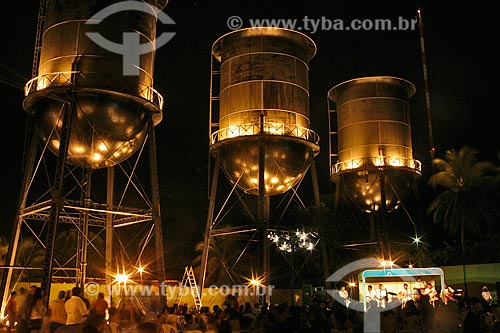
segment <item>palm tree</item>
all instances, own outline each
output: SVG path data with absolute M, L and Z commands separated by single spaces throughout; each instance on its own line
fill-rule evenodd
M 206 287 L 213 285 L 231 285 L 232 283 L 224 267 L 225 261 L 226 259 L 218 255 L 211 249 L 210 254 L 208 259 L 206 276 L 204 281 Z M 196 276 L 200 275 L 201 264 L 201 260 L 203 245 L 203 240 L 195 245 L 195 250 L 198 254 L 192 262 L 194 272 Z M 234 250 L 236 251 L 236 247 Z
M 478 151 L 468 146 L 464 146 L 459 151 L 453 150 L 446 151 L 445 158 L 436 158 L 432 161 L 436 171 L 429 179 L 428 183 L 431 187 L 444 189 L 431 203 L 427 211 L 432 214 L 434 223 L 443 223 L 443 227 L 453 236 L 459 231 L 461 249 L 464 254 L 466 233 L 478 234 L 481 229 L 481 221 L 492 222 L 493 216 L 492 212 L 494 208 L 490 200 L 487 189 L 493 180 L 492 174 L 495 170 L 495 165 L 490 162 L 478 161 Z
M 442 223 L 444 227 L 452 237 L 459 232 L 461 250 L 463 259 L 464 291 L 467 295 L 467 288 L 465 268 L 465 237 L 467 233 L 473 235 L 480 235 L 481 228 L 485 227 L 484 222 L 491 223 L 494 218 L 493 213 L 495 206 L 491 201 L 491 184 L 494 180 L 495 165 L 490 162 L 478 161 L 479 152 L 469 146 L 464 146 L 459 151 L 453 150 L 446 151 L 445 158 L 436 158 L 432 161 L 436 171 L 429 179 L 428 183 L 431 187 L 443 189 L 441 193 L 435 197 L 426 211 L 433 216 L 434 223 Z
M 222 285 L 234 285 L 247 282 L 240 277 L 248 277 L 252 276 L 252 267 L 256 266 L 254 262 L 255 260 L 254 252 L 258 243 L 253 244 L 247 244 L 248 240 L 243 240 L 230 237 L 219 237 L 216 242 L 212 240 L 209 250 L 209 255 L 205 280 L 204 283 L 206 287 L 213 285 L 221 286 Z M 198 253 L 191 263 L 196 276 L 200 276 L 202 250 L 203 248 L 203 240 L 195 245 L 195 251 Z M 250 246 L 245 249 L 245 244 Z

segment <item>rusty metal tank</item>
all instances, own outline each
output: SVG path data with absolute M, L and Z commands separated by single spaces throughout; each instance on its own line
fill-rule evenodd
M 415 94 L 415 87 L 411 82 L 397 77 L 387 76 L 373 76 L 353 79 L 339 84 L 329 90 L 328 98 L 336 104 L 338 139 L 338 161 L 331 169 L 331 180 L 341 185 L 361 210 L 368 212 L 380 212 L 383 206 L 388 212 L 396 209 L 409 194 L 416 178 L 421 175 L 421 163 L 413 158 L 411 132 L 409 99 Z
M 66 107 L 74 107 L 75 112 L 72 119 L 68 150 L 67 162 L 75 166 L 95 169 L 107 167 L 120 163 L 136 152 L 145 140 L 148 116 L 152 116 L 155 126 L 162 120 L 163 97 L 153 88 L 153 83 L 156 29 L 157 16 L 151 12 L 121 8 L 125 2 L 111 1 L 47 0 L 45 4 L 45 19 L 38 62 L 38 71 L 36 76 L 26 84 L 23 106 L 26 111 L 33 114 L 37 130 L 40 136 L 52 152 L 58 155 L 62 128 L 62 110 Z M 124 55 L 107 49 L 97 44 L 87 36 L 90 32 L 99 34 L 111 43 L 123 44 L 124 33 L 136 34 L 142 47 L 150 47 L 152 51 L 140 55 L 137 66 L 137 75 L 124 75 Z M 113 4 L 117 6 L 115 12 L 110 15 L 104 15 L 98 24 L 89 24 L 90 18 Z M 145 4 L 154 9 L 161 9 L 166 5 L 166 1 L 156 1 L 142 2 L 138 1 L 139 7 Z
M 211 135 L 211 143 L 210 150 L 212 154 L 219 154 L 223 170 L 230 181 L 246 193 L 253 195 L 259 195 L 259 155 L 259 147 L 264 148 L 265 152 L 263 157 L 265 194 L 270 196 L 284 193 L 300 182 L 309 167 L 312 160 L 319 152 L 319 136 L 310 129 L 308 63 L 316 52 L 316 46 L 310 38 L 297 31 L 285 29 L 264 27 L 237 30 L 224 35 L 216 40 L 212 48 L 212 54 L 220 63 L 220 94 L 219 129 Z

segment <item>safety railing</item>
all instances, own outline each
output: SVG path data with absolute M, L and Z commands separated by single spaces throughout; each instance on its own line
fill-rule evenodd
M 332 174 L 336 174 L 344 171 L 348 171 L 360 168 L 387 167 L 404 167 L 415 170 L 421 173 L 421 162 L 417 160 L 409 158 L 404 157 L 388 156 L 377 156 L 375 157 L 369 157 L 353 159 L 338 162 L 332 166 Z
M 236 125 L 225 127 L 211 134 L 211 143 L 212 145 L 221 141 L 232 138 L 244 136 L 251 136 L 260 134 L 264 134 L 280 136 L 289 136 L 304 139 L 317 145 L 319 142 L 319 135 L 313 131 L 307 128 L 289 124 L 267 122 L 263 123 L 256 123 Z
M 61 72 L 47 73 L 34 78 L 27 82 L 24 89 L 25 96 L 35 92 L 41 91 L 48 88 L 55 87 L 68 86 L 73 84 L 77 77 L 81 77 L 87 79 L 92 76 L 102 76 L 102 73 L 93 73 L 89 72 L 83 73 L 79 71 L 68 71 L 66 72 Z M 133 95 L 137 95 L 147 100 L 156 106 L 161 110 L 163 107 L 164 101 L 162 95 L 152 87 L 140 82 L 138 82 L 133 85 L 135 91 L 131 92 L 122 90 L 121 87 L 116 87 L 118 92 L 129 93 Z M 109 80 L 110 84 L 106 85 L 106 89 L 113 89 L 113 81 Z M 91 86 L 91 88 L 100 88 L 102 87 L 97 87 Z M 97 78 L 97 82 L 99 82 L 99 78 Z

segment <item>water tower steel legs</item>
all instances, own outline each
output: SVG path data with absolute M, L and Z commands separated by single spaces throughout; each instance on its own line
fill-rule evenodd
M 165 277 L 165 273 L 158 179 L 153 121 L 149 119 L 148 139 L 144 142 L 149 144 L 149 168 L 148 173 L 151 189 L 151 199 L 148 198 L 149 193 L 143 193 L 145 208 L 117 206 L 113 204 L 114 198 L 115 176 L 115 167 L 106 168 L 107 182 L 106 187 L 105 204 L 92 202 L 91 194 L 93 169 L 84 169 L 84 178 L 75 184 L 64 186 L 69 180 L 76 181 L 76 177 L 66 177 L 79 168 L 67 164 L 68 142 L 71 130 L 71 118 L 76 111 L 72 103 L 68 101 L 61 110 L 62 124 L 60 139 L 60 154 L 55 157 L 55 161 L 45 161 L 45 154 L 52 156 L 47 149 L 37 150 L 41 147 L 39 133 L 34 130 L 25 165 L 19 202 L 7 255 L 6 267 L 2 272 L 2 307 L 5 307 L 10 291 L 14 289 L 14 269 L 22 269 L 21 273 L 39 269 L 41 273 L 41 286 L 49 297 L 51 286 L 57 273 L 67 270 L 77 273 L 70 276 L 76 285 L 84 287 L 88 277 L 87 252 L 91 245 L 95 248 L 94 240 L 89 238 L 90 226 L 105 231 L 105 253 L 103 257 L 104 267 L 98 271 L 105 271 L 105 284 L 110 285 L 115 272 L 112 263 L 117 254 L 113 252 L 113 243 L 119 243 L 113 241 L 115 228 L 147 222 L 153 224 L 154 235 L 151 241 L 156 243 L 152 250 L 155 263 L 155 271 L 150 273 L 157 278 L 161 292 Z M 15 267 L 18 262 L 23 231 L 23 227 L 27 227 L 39 247 L 46 249 L 42 267 L 30 267 L 29 257 L 20 264 L 27 267 Z M 70 233 L 76 229 L 77 241 L 75 254 L 64 252 L 68 256 L 77 259 L 60 264 L 55 258 L 57 237 L 60 232 L 59 222 L 68 225 L 73 229 L 63 228 Z M 129 173 L 123 170 L 128 182 L 135 183 L 136 168 Z M 52 162 L 56 164 L 54 174 L 37 170 L 36 165 L 47 165 L 49 171 L 54 169 Z M 38 185 L 37 173 L 49 177 L 44 183 Z M 32 188 L 45 194 L 47 198 L 39 198 L 37 194 L 31 195 Z M 79 198 L 72 200 L 69 192 L 78 193 L 77 185 L 81 192 Z M 165 294 L 160 294 L 160 306 L 162 306 Z M 119 200 L 123 200 L 128 193 L 124 192 Z M 134 183 L 131 188 L 143 188 Z M 142 157 L 138 154 L 138 161 Z M 42 186 L 49 186 L 45 190 Z M 40 163 L 36 164 L 39 157 Z
M 220 158 L 218 152 L 215 156 L 215 163 L 211 184 L 209 198 L 209 202 L 207 218 L 205 230 L 204 235 L 204 240 L 201 261 L 200 272 L 198 284 L 200 288 L 200 291 L 203 291 L 206 275 L 207 265 L 210 246 L 211 236 L 211 232 L 213 225 L 213 221 L 215 206 L 215 200 L 218 182 L 219 171 L 220 165 Z
M 378 177 L 379 177 L 380 187 L 380 194 L 381 198 L 380 202 L 379 225 L 379 237 L 382 258 L 385 260 L 386 259 L 385 254 L 387 253 L 390 257 L 390 250 L 385 248 L 384 243 L 382 236 L 383 234 L 385 235 L 387 209 L 386 198 L 386 178 L 384 170 L 380 170 Z M 387 246 L 391 246 L 389 242 L 387 242 Z M 382 227 L 384 229 L 382 232 Z
M 258 160 L 259 164 L 258 177 L 258 221 L 262 250 L 262 257 L 261 272 L 263 279 L 262 283 L 264 286 L 268 286 L 270 282 L 270 244 L 267 233 L 269 227 L 270 211 L 270 197 L 266 194 L 265 183 L 265 159 L 266 149 L 264 132 L 263 127 L 265 120 L 265 114 L 261 114 L 260 119 L 261 131 L 261 135 L 259 147 L 259 153 Z M 270 296 L 268 291 L 265 295 L 265 300 L 267 304 L 270 304 Z
M 165 273 L 164 252 L 164 247 L 162 233 L 162 229 L 160 205 L 160 197 L 158 173 L 156 154 L 156 142 L 153 119 L 150 116 L 148 123 L 148 146 L 150 161 L 149 160 L 150 174 L 151 195 L 152 203 L 152 210 L 151 214 L 154 227 L 155 239 L 155 260 L 157 265 L 155 274 L 157 278 L 159 286 L 159 291 L 160 293 L 159 298 L 160 312 L 165 305 L 165 287 L 164 285 L 166 277 Z
M 83 215 L 80 221 L 81 226 L 80 227 L 82 232 L 78 233 L 78 244 L 77 248 L 79 252 L 77 256 L 77 267 L 79 270 L 79 274 L 77 277 L 77 284 L 80 288 L 84 289 L 87 272 L 87 252 L 89 241 L 88 237 L 89 225 L 89 211 L 85 210 L 81 215 Z M 82 193 L 82 200 L 86 208 L 90 208 L 91 204 L 91 200 L 90 195 L 91 191 L 92 169 L 88 168 L 84 170 L 85 185 L 85 189 Z
M 328 253 L 327 240 L 326 233 L 324 229 L 323 221 L 320 215 L 321 213 L 321 205 L 319 187 L 317 172 L 315 164 L 314 158 L 312 158 L 311 165 L 311 172 L 313 191 L 314 199 L 316 214 L 315 221 L 316 219 L 316 226 L 320 235 L 320 247 L 322 259 L 322 263 L 325 285 L 330 290 L 329 281 L 330 273 L 329 266 Z
M 50 207 L 49 220 L 47 226 L 45 247 L 47 251 L 45 257 L 44 265 L 42 273 L 41 287 L 44 291 L 45 295 L 50 296 L 50 292 L 52 279 L 55 244 L 55 240 L 57 233 L 57 225 L 59 218 L 59 214 L 63 204 L 62 197 L 62 193 L 64 181 L 64 172 L 66 168 L 66 164 L 72 119 L 76 107 L 74 100 L 73 92 L 71 92 L 71 99 L 69 103 L 66 103 L 63 112 L 63 119 L 61 132 L 59 153 L 57 159 L 54 183 L 51 188 L 52 198 L 52 202 Z M 45 297 L 46 306 L 48 307 L 50 297 Z
M 259 147 L 259 188 L 257 220 L 259 237 L 259 241 L 262 247 L 262 258 L 260 258 L 260 273 L 262 276 L 262 284 L 266 286 L 269 282 L 270 260 L 270 243 L 267 237 L 267 232 L 269 225 L 269 213 L 270 199 L 263 189 L 265 185 L 263 181 L 264 175 L 264 167 L 263 167 L 265 151 L 264 144 Z M 199 280 L 198 284 L 201 290 L 205 287 L 205 283 L 210 246 L 212 239 L 211 233 L 214 226 L 214 216 L 216 196 L 219 175 L 220 163 L 219 153 L 215 153 L 215 158 L 214 169 L 211 181 L 210 188 L 208 212 L 204 236 L 204 240 L 200 266 Z M 266 302 L 270 301 L 269 295 L 266 294 Z
M 36 159 L 37 143 L 39 139 L 38 133 L 36 131 L 32 131 L 32 135 L 25 164 L 20 196 L 15 219 L 13 224 L 9 246 L 7 251 L 5 265 L 9 268 L 5 268 L 2 272 L 2 276 L 0 292 L 2 296 L 0 299 L 1 303 L 1 313 L 4 313 L 4 309 L 10 295 L 10 291 L 6 286 L 10 286 L 13 272 L 13 268 L 16 263 L 17 250 L 19 245 L 20 234 L 23 223 L 23 218 L 20 213 L 26 206 L 28 189 L 32 178 Z
M 113 237 L 113 216 L 110 212 L 105 215 L 105 282 L 107 286 L 111 286 L 113 279 Z M 113 166 L 106 169 L 106 202 L 108 206 L 112 206 L 114 201 L 114 194 L 113 187 L 114 189 L 115 167 Z M 112 304 L 112 292 L 106 295 L 110 301 L 110 304 Z M 106 288 L 108 293 L 110 288 Z

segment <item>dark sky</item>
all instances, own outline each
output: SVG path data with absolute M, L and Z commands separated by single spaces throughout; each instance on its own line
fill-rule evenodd
M 287 1 L 190 1 L 172 0 L 163 11 L 177 23 L 172 26 L 160 26 L 159 31 L 176 31 L 174 39 L 156 51 L 155 87 L 165 99 L 164 119 L 156 128 L 158 161 L 163 217 L 167 230 L 165 235 L 167 271 L 182 274 L 182 269 L 194 256 L 193 245 L 202 238 L 207 204 L 208 124 L 211 45 L 219 37 L 229 31 L 227 19 L 235 14 L 243 19 L 243 27 L 249 27 L 250 19 L 296 19 L 300 25 L 304 17 L 317 20 L 340 19 L 347 23 L 354 19 L 384 18 L 396 22 L 399 17 L 409 20 L 416 18 L 417 1 L 310 1 L 297 5 Z M 493 29 L 494 11 L 486 1 L 473 2 L 473 7 L 466 7 L 451 1 L 421 1 L 430 90 L 434 141 L 437 156 L 442 156 L 445 150 L 470 144 L 479 149 L 485 159 L 496 159 L 500 148 L 498 113 L 498 85 L 494 79 L 498 60 L 494 58 L 493 44 L 499 40 Z M 327 93 L 330 88 L 344 81 L 359 77 L 377 75 L 392 75 L 411 81 L 416 87 L 416 93 L 411 100 L 411 109 L 414 157 L 429 166 L 429 147 L 419 30 L 393 31 L 334 31 L 320 28 L 316 33 L 302 29 L 317 44 L 317 53 L 309 65 L 311 128 L 319 134 L 321 151 L 316 160 L 321 194 L 328 194 L 330 190 L 328 152 Z M 22 108 L 23 92 L 21 88 L 31 76 L 37 18 L 38 1 L 21 1 L 16 3 L 16 9 L 5 12 L 0 24 L 3 35 L 3 46 L 0 55 L 0 78 L 5 129 L 4 176 L 0 226 L 2 234 L 9 234 L 19 193 L 25 136 L 25 112 Z

